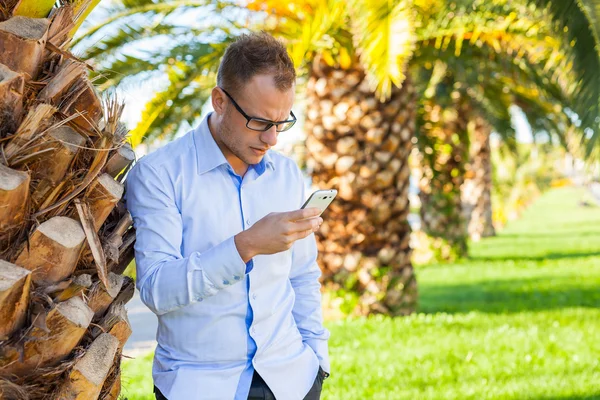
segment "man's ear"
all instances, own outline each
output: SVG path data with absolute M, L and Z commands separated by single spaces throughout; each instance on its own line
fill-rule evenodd
M 211 100 L 214 111 L 219 115 L 224 115 L 225 111 L 225 102 L 226 104 L 225 96 L 221 89 L 219 87 L 215 87 L 212 89 L 211 96 Z

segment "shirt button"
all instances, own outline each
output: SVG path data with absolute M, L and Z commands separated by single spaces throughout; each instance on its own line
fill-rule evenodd
M 253 334 L 256 334 L 256 329 L 253 327 L 251 330 L 252 335 Z
M 224 285 L 228 285 L 231 283 L 227 280 L 224 280 L 223 283 Z
M 247 219 L 246 221 L 246 225 L 249 226 L 251 225 L 251 223 L 250 219 Z
M 253 299 L 256 299 L 257 297 L 256 293 L 253 293 L 252 296 Z

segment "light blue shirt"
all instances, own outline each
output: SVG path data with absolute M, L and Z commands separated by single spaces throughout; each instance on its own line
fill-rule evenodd
M 278 400 L 303 399 L 315 380 L 319 365 L 329 372 L 327 341 L 330 333 L 322 326 L 321 300 L 315 235 L 296 241 L 290 250 L 271 255 L 258 255 L 245 265 L 234 244 L 234 236 L 271 212 L 285 212 L 300 209 L 306 197 L 302 174 L 293 160 L 269 150 L 260 163 L 250 166 L 243 178 L 235 174 L 211 135 L 207 116 L 196 129 L 139 160 L 127 177 L 127 206 L 133 218 L 136 231 L 135 255 L 137 268 L 137 284 L 141 299 L 158 317 L 157 345 L 153 366 L 153 382 L 169 400 L 247 399 L 254 369 L 262 376 Z

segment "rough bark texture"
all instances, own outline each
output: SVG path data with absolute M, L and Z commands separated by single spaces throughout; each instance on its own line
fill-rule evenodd
M 40 70 L 42 65 L 41 61 L 46 43 L 50 20 L 42 18 L 31 18 L 20 16 L 15 16 L 8 20 L 0 23 L 0 62 L 14 71 L 25 74 L 27 80 L 36 79 Z
M 106 173 L 115 178 L 121 174 L 128 169 L 135 159 L 135 154 L 130 144 L 126 144 L 120 148 L 117 153 L 112 156 L 107 162 L 106 167 Z
M 32 199 L 37 209 L 41 203 L 47 196 L 65 177 L 73 160 L 81 147 L 85 145 L 85 139 L 73 129 L 68 126 L 62 126 L 49 132 L 47 136 L 47 140 L 40 146 L 40 150 L 51 150 L 44 153 L 37 163 L 31 167 L 34 172 L 34 179 L 39 181 L 32 195 Z
M 495 236 L 495 231 L 492 219 L 492 203 L 491 199 L 492 179 L 492 169 L 490 139 L 491 128 L 487 122 L 479 116 L 475 116 L 469 121 L 468 128 L 470 140 L 470 151 L 469 162 L 466 166 L 465 182 L 462 187 L 462 199 L 464 216 L 467 223 L 468 234 L 472 240 L 477 241 L 483 237 Z
M 132 262 L 135 237 L 131 219 L 122 200 L 124 179 L 115 180 L 115 169 L 128 166 L 120 158 L 131 158 L 131 149 L 120 150 L 126 140 L 127 131 L 119 121 L 123 106 L 110 99 L 102 101 L 86 74 L 86 66 L 68 53 L 69 35 L 74 26 L 72 6 L 64 1 L 45 18 L 14 17 L 13 12 L 19 1 L 0 1 L 0 203 L 0 367 L 0 399 L 22 400 L 119 398 L 121 351 L 131 331 L 123 305 L 133 296 L 134 284 L 130 278 L 121 276 L 122 266 Z M 40 12 L 41 3 L 29 1 L 19 12 Z
M 90 346 L 85 354 L 74 366 L 68 378 L 59 389 L 57 398 L 67 400 L 78 400 L 97 399 L 112 365 L 117 351 L 119 343 L 118 339 L 107 332 L 98 336 Z
M 15 374 L 23 376 L 29 376 L 35 374 L 35 367 L 42 365 L 50 367 L 54 366 L 67 357 L 79 342 L 85 333 L 93 317 L 93 312 L 80 297 L 75 297 L 59 304 L 46 314 L 43 312 L 37 315 L 38 324 L 33 324 L 27 335 L 28 340 L 23 347 L 23 360 L 20 360 L 20 350 L 19 345 L 3 347 L 0 359 L 0 373 L 5 374 Z M 39 322 L 43 318 L 43 323 Z
M 8 132 L 16 130 L 21 118 L 23 106 L 24 82 L 24 75 L 16 73 L 4 65 L 0 64 L 0 139 Z
M 31 279 L 31 272 L 16 265 L 0 260 L 0 340 L 7 340 L 13 332 L 22 327 L 25 322 L 30 293 Z
M 418 144 L 422 167 L 422 176 L 419 183 L 421 206 L 420 214 L 422 230 L 431 237 L 431 245 L 438 260 L 453 260 L 467 255 L 467 232 L 465 219 L 462 213 L 461 194 L 461 187 L 464 181 L 465 167 L 468 157 L 468 139 L 464 100 L 459 91 L 454 89 L 452 82 L 445 81 L 439 85 L 436 97 L 423 99 L 421 131 L 419 135 Z
M 12 169 L 0 164 L 0 204 L 3 204 L 0 208 L 0 231 L 7 231 L 12 228 L 21 223 L 25 217 L 29 192 L 30 177 L 28 173 L 24 171 L 20 171 Z
M 318 59 L 314 62 L 307 88 L 308 107 L 306 124 L 308 157 L 307 164 L 313 175 L 313 184 L 322 189 L 336 188 L 339 194 L 324 216 L 324 222 L 318 234 L 319 265 L 323 268 L 323 285 L 338 296 L 329 305 L 346 312 L 365 314 L 377 312 L 403 316 L 414 311 L 417 299 L 417 285 L 410 259 L 411 251 L 409 246 L 410 228 L 406 218 L 409 212 L 408 192 L 410 171 L 408 161 L 415 124 L 415 92 L 410 78 L 405 82 L 402 89 L 394 88 L 391 99 L 384 103 L 380 103 L 366 81 L 364 71 L 356 68 L 347 70 L 333 68 Z
M 16 264 L 33 272 L 33 282 L 39 285 L 48 285 L 57 283 L 67 278 L 74 272 L 85 237 L 84 231 L 78 222 L 67 217 L 58 216 L 44 222 L 32 234 L 28 242 L 23 244 L 23 249 L 15 261 Z

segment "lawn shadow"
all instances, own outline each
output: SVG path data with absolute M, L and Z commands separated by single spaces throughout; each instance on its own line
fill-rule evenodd
M 534 399 L 537 400 L 599 400 L 600 398 L 600 393 L 596 393 L 598 394 L 582 395 L 577 395 L 557 396 L 541 397 Z
M 501 261 L 524 262 L 532 261 L 539 262 L 546 260 L 550 260 L 573 259 L 600 256 L 600 251 L 595 251 L 591 252 L 563 253 L 549 253 L 538 256 L 509 256 L 503 255 L 495 257 L 491 256 L 472 256 L 468 258 L 469 261 L 478 262 L 496 262 Z
M 582 287 L 580 282 L 578 287 L 573 287 L 571 280 L 567 278 L 553 278 L 542 278 L 498 280 L 452 285 L 433 285 L 423 284 L 420 288 L 419 312 L 430 313 L 444 312 L 449 313 L 466 313 L 472 311 L 477 311 L 487 313 L 516 313 L 526 311 L 535 311 L 579 307 L 600 308 L 600 287 L 596 286 Z
M 600 231 L 584 231 L 570 230 L 568 231 L 558 231 L 550 233 L 540 233 L 536 232 L 532 233 L 501 233 L 497 236 L 491 237 L 491 240 L 504 239 L 523 239 L 527 240 L 534 239 L 549 239 L 560 238 L 576 236 L 579 237 L 583 237 L 596 236 L 600 239 Z

